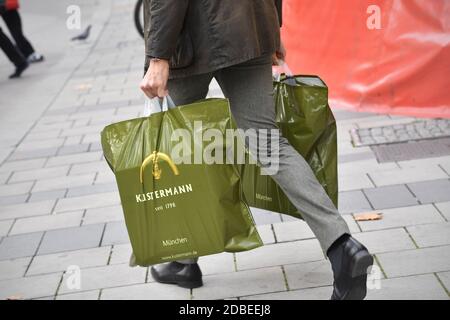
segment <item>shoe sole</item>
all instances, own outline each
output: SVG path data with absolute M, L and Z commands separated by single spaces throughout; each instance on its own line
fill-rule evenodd
M 153 279 L 159 283 L 167 284 L 176 285 L 183 288 L 189 289 L 193 289 L 198 288 L 203 286 L 203 284 L 202 280 L 196 281 L 182 282 L 184 281 L 179 282 L 175 281 L 164 281 L 160 279 L 154 271 L 155 270 L 151 269 L 151 274 L 153 278 Z
M 32 64 L 37 63 L 43 62 L 45 59 L 43 58 L 41 59 L 40 59 L 28 61 L 28 63 Z
M 367 291 L 367 275 L 369 267 L 373 265 L 373 257 L 366 251 L 360 251 L 353 256 L 352 261 L 352 266 L 350 274 L 352 283 L 351 288 L 343 300 L 362 300 L 366 297 Z

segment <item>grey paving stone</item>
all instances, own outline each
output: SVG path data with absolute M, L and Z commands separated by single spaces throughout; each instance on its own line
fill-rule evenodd
M 120 204 L 120 198 L 117 192 L 109 192 L 107 193 L 102 193 L 93 195 L 89 195 L 77 197 L 62 199 L 58 200 L 55 208 L 55 212 L 76 211 L 74 210 L 86 209 L 97 208 L 116 205 Z
M 76 197 L 85 195 L 89 195 L 97 193 L 113 192 L 118 192 L 118 188 L 116 183 L 111 183 L 109 184 L 103 184 L 93 185 L 78 187 L 73 187 L 68 190 L 67 197 Z
M 64 143 L 64 147 L 69 146 L 77 145 L 80 144 L 83 137 L 84 136 L 81 135 L 77 136 L 73 136 L 67 137 Z
M 109 207 L 105 207 L 92 209 L 88 209 L 85 214 L 83 221 L 83 225 L 100 223 L 118 221 L 124 221 L 124 216 L 123 211 L 121 206 L 111 206 Z
M 368 174 L 360 173 L 355 173 L 357 174 L 339 175 L 339 181 L 338 179 L 339 186 L 339 190 L 342 192 L 346 191 L 357 190 L 367 188 L 373 188 L 374 186 L 372 182 L 367 175 Z
M 375 289 L 369 290 L 366 299 L 369 300 L 449 300 L 448 296 L 433 274 L 426 274 L 428 275 L 423 275 L 381 280 L 380 285 L 380 289 Z
M 59 295 L 56 296 L 56 300 L 98 300 L 100 294 L 100 290 L 93 290 L 91 291 L 86 291 L 74 293 Z
M 11 219 L 16 218 L 33 216 L 50 214 L 54 206 L 55 202 L 54 200 L 44 201 L 32 203 L 17 204 L 4 206 L 0 206 L 0 219 Z
M 68 280 L 70 279 L 70 275 L 65 274 L 58 293 L 62 294 L 67 293 L 73 293 L 79 291 L 90 291 L 96 289 L 110 288 L 135 284 L 145 283 L 147 271 L 147 268 L 136 267 L 132 268 L 127 264 L 120 264 L 116 265 L 111 265 L 99 267 L 81 269 L 81 286 L 79 290 L 68 287 Z
M 372 221 L 367 221 L 357 222 L 363 231 L 367 231 L 383 229 L 395 228 L 399 227 L 423 224 L 444 222 L 444 220 L 437 210 L 431 205 L 422 205 L 418 206 L 414 206 L 392 209 L 386 209 L 382 210 L 383 216 L 382 220 Z
M 94 133 L 92 134 L 88 134 L 84 135 L 82 142 L 84 144 L 96 143 L 100 143 L 100 139 L 101 137 L 98 133 Z
M 15 184 L 0 185 L 0 196 L 9 196 L 20 195 L 29 193 L 34 183 L 34 182 L 29 181 L 31 182 L 13 183 Z
M 257 225 L 268 225 L 274 223 L 281 222 L 280 214 L 260 209 L 251 207 L 251 212 L 253 216 L 254 220 Z
M 67 192 L 67 189 L 62 189 L 60 190 L 56 190 L 37 192 L 32 192 L 29 197 L 28 202 L 36 202 L 48 200 L 55 200 L 60 199 L 65 197 Z
M 0 173 L 0 184 L 5 184 L 7 180 L 8 180 L 11 175 L 11 173 L 9 172 L 2 172 L 4 173 Z
M 419 247 L 430 247 L 435 246 L 450 245 L 450 222 L 442 222 L 444 223 L 422 225 L 412 226 L 406 228 Z
M 68 228 L 46 232 L 43 239 L 38 252 L 39 255 L 60 252 L 77 250 L 97 247 L 99 246 L 104 229 L 104 224 L 94 224 L 80 227 Z M 62 216 L 67 215 L 64 212 Z
M 62 166 L 65 165 L 69 164 L 86 163 L 100 160 L 102 156 L 102 152 L 91 152 L 87 153 L 80 153 L 68 155 L 65 155 L 57 156 L 49 158 L 48 162 L 46 163 L 46 167 Z
M 290 222 L 277 223 L 273 224 L 274 229 L 277 241 L 278 242 L 282 242 L 313 238 L 315 237 L 309 226 L 303 221 L 294 221 Z
M 420 170 L 423 167 L 431 166 L 436 165 L 444 165 L 448 163 L 450 163 L 450 156 L 445 156 L 441 157 L 435 156 L 433 158 L 413 159 L 415 160 L 399 161 L 397 162 L 400 167 L 405 168 L 416 168 Z
M 12 224 L 13 224 L 14 220 L 0 220 L 0 236 L 6 236 L 11 228 Z
M 75 128 L 87 126 L 91 125 L 90 123 L 90 119 L 78 119 L 76 120 L 75 120 L 73 125 L 72 128 Z
M 43 149 L 56 148 L 60 147 L 64 143 L 64 139 L 60 138 L 55 138 L 55 136 L 51 137 L 53 138 L 47 139 L 41 139 L 37 141 L 27 141 L 25 140 L 20 143 L 16 149 L 16 150 L 20 152 L 25 151 L 25 152 Z
M 111 223 L 107 223 L 106 227 L 102 241 L 102 246 L 106 245 L 117 244 L 122 244 L 130 242 L 127 230 L 124 222 L 109 222 Z
M 430 181 L 408 184 L 408 186 L 415 195 L 420 201 L 422 203 L 444 202 L 450 200 L 450 179 L 440 180 Z
M 90 146 L 89 144 L 73 144 L 71 145 L 67 145 L 60 148 L 59 149 L 57 153 L 57 155 L 67 155 L 80 153 L 88 151 Z
M 446 272 L 439 273 L 437 274 L 439 278 L 449 293 L 450 291 L 450 271 Z
M 414 244 L 406 232 L 403 228 L 399 229 L 392 229 L 376 231 L 358 233 L 353 235 L 356 239 L 365 245 L 372 254 L 384 252 L 400 251 L 401 250 L 415 249 L 416 248 Z
M 372 179 L 377 186 L 381 186 L 403 184 L 440 179 L 445 179 L 449 177 L 440 167 L 436 166 L 429 166 L 427 167 L 423 167 L 420 171 L 416 168 L 406 168 L 400 169 L 379 171 L 370 173 L 369 174 Z
M 110 169 L 109 171 L 100 171 L 97 176 L 96 180 L 94 184 L 97 185 L 102 184 L 115 183 L 116 181 L 114 174 L 113 174 Z
M 450 163 L 446 162 L 447 163 L 443 163 L 440 165 L 446 173 L 450 176 Z
M 380 163 L 375 159 L 369 159 L 365 160 L 355 161 L 351 162 L 339 163 L 338 167 L 339 175 L 346 176 L 344 175 L 366 174 L 372 172 L 382 171 L 387 170 L 394 170 L 399 168 L 395 163 Z M 370 149 L 369 150 L 371 153 Z
M 75 118 L 81 119 L 82 118 L 96 118 L 101 114 L 105 115 L 105 113 L 111 116 L 115 114 L 115 109 L 120 105 L 124 106 L 129 104 L 128 100 L 124 100 L 122 101 L 118 101 L 101 104 L 85 104 L 81 106 L 78 113 L 72 116 Z M 120 84 L 122 87 L 123 89 L 123 84 Z
M 29 142 L 40 143 L 40 141 L 54 138 L 59 136 L 59 134 L 61 131 L 60 129 L 56 129 L 54 130 L 37 132 L 31 131 L 26 137 L 26 138 L 22 141 L 27 143 Z
M 395 185 L 393 186 L 388 186 L 376 188 L 368 189 L 364 189 L 363 193 L 364 192 L 369 200 L 374 209 L 381 209 L 403 207 L 408 206 L 415 205 L 419 204 L 417 200 L 411 192 L 407 189 L 405 185 Z
M 354 219 L 355 218 L 351 215 L 343 215 L 343 218 L 346 222 L 348 226 L 351 233 L 352 234 L 361 232 L 361 231 L 358 225 Z
M 27 151 L 16 151 L 12 153 L 8 159 L 8 161 L 21 160 L 33 159 L 40 158 L 46 158 L 48 157 L 55 156 L 58 150 L 58 147 L 51 147 L 53 148 L 39 149 Z
M 141 284 L 129 286 L 106 289 L 102 290 L 100 299 L 103 300 L 186 300 L 190 298 L 190 290 L 175 286 L 170 286 L 158 283 L 148 283 L 146 284 Z
M 83 186 L 90 186 L 94 182 L 95 176 L 94 172 L 89 174 L 73 176 L 66 176 L 62 178 L 42 179 L 37 181 L 33 188 L 33 192 L 37 192 L 53 190 L 66 189 L 78 187 Z
M 22 170 L 26 170 L 42 168 L 45 164 L 47 160 L 46 158 L 42 158 L 38 159 L 25 160 L 17 161 L 10 161 L 3 163 L 0 167 L 0 172 L 10 172 Z
M 77 211 L 63 214 L 55 215 L 48 215 L 42 216 L 17 219 L 14 224 L 10 232 L 11 235 L 30 233 L 40 231 L 44 231 L 64 228 L 76 226 L 80 226 L 83 215 L 83 211 Z
M 77 164 L 73 164 L 71 169 L 70 171 L 70 175 L 82 174 L 94 172 L 106 171 L 110 171 L 110 169 L 107 164 L 105 160 L 100 160 L 102 161 L 96 161 L 87 163 Z
M 341 214 L 362 212 L 372 210 L 372 208 L 364 195 L 360 189 L 356 191 L 352 191 L 342 192 L 339 193 L 339 203 L 338 201 L 339 211 Z
M 0 141 L 5 144 L 6 147 L 0 151 L 0 163 L 3 163 L 10 155 L 14 150 L 14 148 L 12 147 L 16 141 L 9 141 L 7 137 L 5 140 L 2 136 L 2 138 Z
M 286 214 L 280 214 L 281 221 L 284 222 L 302 221 L 302 219 Z
M 116 264 L 129 263 L 131 254 L 132 254 L 132 248 L 130 243 L 125 243 L 127 244 L 113 245 L 112 248 L 111 255 L 110 257 L 109 264 Z
M 261 225 L 256 227 L 260 236 L 264 244 L 271 244 L 275 243 L 275 239 L 273 230 L 272 229 L 272 225 Z
M 286 290 L 284 279 L 281 268 L 279 267 L 273 267 L 254 270 L 235 272 L 217 275 L 206 276 L 203 278 L 204 286 L 192 291 L 193 299 L 220 299 L 260 294 L 269 292 Z
M 277 292 L 265 294 L 257 295 L 242 297 L 239 299 L 244 300 L 329 300 L 332 294 L 333 290 L 334 289 L 330 286 L 326 287 L 322 287 L 312 288 L 300 290 L 294 290 L 282 292 Z
M 23 299 L 28 299 L 44 297 L 50 296 L 55 294 L 59 283 L 61 278 L 61 273 L 56 273 L 54 274 L 44 275 L 40 276 L 28 277 L 16 279 L 0 281 L 0 299 L 5 299 L 12 296 L 19 297 Z
M 109 119 L 109 118 L 114 116 L 115 112 L 115 108 L 105 109 L 96 110 L 92 110 L 86 111 L 88 108 L 81 107 L 78 113 L 74 113 L 69 117 L 72 119 L 82 120 L 97 119 Z M 117 105 L 113 105 L 111 106 L 115 106 Z
M 26 258 L 22 258 L 7 260 L 0 261 L 0 281 L 3 280 L 20 278 L 24 276 L 27 268 L 31 261 L 31 257 L 24 257 Z
M 365 152 L 353 154 L 347 154 L 339 155 L 338 163 L 348 163 L 362 160 L 375 159 L 375 156 L 373 152 L 371 151 L 369 152 Z
M 62 271 L 66 271 L 69 266 L 77 266 L 81 268 L 90 267 L 103 266 L 107 264 L 110 255 L 111 247 L 103 247 L 73 251 L 68 251 L 59 253 L 44 255 L 39 255 L 34 258 L 27 272 L 27 275 L 45 274 Z
M 12 259 L 17 258 L 32 256 L 34 255 L 36 251 L 43 235 L 42 231 L 37 233 L 33 233 L 8 237 L 3 238 L 0 244 L 0 260 Z
M 78 127 L 76 128 L 64 129 L 61 134 L 62 137 L 77 135 L 82 134 L 94 133 L 98 133 L 98 134 L 103 130 L 104 126 L 102 125 L 91 125 L 93 126 L 88 126 Z
M 388 278 L 392 277 L 396 277 L 414 275 L 429 273 L 446 271 L 450 270 L 450 246 L 441 246 L 439 247 L 425 248 L 413 250 L 393 252 L 391 253 L 384 253 L 377 255 L 381 265 Z
M 46 115 L 51 116 L 58 116 L 63 115 L 67 116 L 69 114 L 78 110 L 78 106 L 73 106 L 69 108 L 65 108 L 57 109 L 56 108 L 50 109 L 46 111 Z
M 104 104 L 110 102 L 114 102 L 120 99 L 124 99 L 123 98 L 121 94 L 121 90 L 116 90 L 118 91 L 108 91 L 108 92 L 101 95 L 99 100 L 98 104 Z
M 63 129 L 72 127 L 73 121 L 56 121 L 58 122 L 48 123 L 39 123 L 34 127 L 34 131 L 37 132 L 41 132 L 58 129 Z
M 55 177 L 61 178 L 67 175 L 69 170 L 69 166 L 60 166 L 62 167 L 46 168 L 42 168 L 30 170 L 20 171 L 15 171 L 10 178 L 9 183 L 13 183 L 27 181 L 32 181 L 42 179 L 54 178 Z
M 66 121 L 68 117 L 68 114 L 65 114 L 61 115 L 43 115 L 39 120 L 40 123 L 45 124 L 53 123 L 55 122 Z M 59 132 L 61 130 L 55 129 L 54 133 L 55 132 Z M 29 138 L 28 136 L 27 138 Z
M 450 202 L 445 202 L 441 203 L 437 203 L 435 204 L 439 211 L 447 220 L 448 221 L 450 221 Z
M 90 144 L 89 151 L 92 152 L 98 151 L 102 151 L 103 150 L 102 146 L 100 142 L 93 142 L 91 143 Z
M 222 274 L 235 271 L 234 258 L 233 254 L 227 253 L 221 253 L 219 254 L 204 256 L 199 259 L 199 263 L 201 267 L 203 275 Z
M 29 194 L 24 194 L 20 195 L 16 195 L 12 196 L 0 197 L 0 206 L 5 206 L 17 204 L 21 204 L 27 202 L 28 197 L 29 199 Z
M 252 269 L 297 263 L 308 262 L 322 260 L 324 256 L 317 240 L 313 239 L 311 240 L 305 240 L 293 242 L 280 243 L 273 245 L 267 245 L 257 249 L 250 251 L 238 253 L 236 255 L 237 270 L 245 270 Z
M 328 260 L 322 260 L 318 261 L 300 264 L 290 265 L 285 266 L 284 268 L 288 284 L 291 290 L 316 287 L 329 286 L 333 284 L 333 276 L 330 264 Z

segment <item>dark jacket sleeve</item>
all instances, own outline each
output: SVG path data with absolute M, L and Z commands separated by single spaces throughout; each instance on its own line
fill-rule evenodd
M 149 34 L 146 46 L 146 52 L 147 56 L 165 59 L 169 60 L 176 48 L 178 38 L 181 32 L 188 6 L 189 0 L 150 0 L 150 4 L 148 10 L 150 10 L 150 22 Z
M 275 2 L 275 3 L 277 10 L 279 20 L 280 28 L 282 25 L 282 0 L 274 0 Z

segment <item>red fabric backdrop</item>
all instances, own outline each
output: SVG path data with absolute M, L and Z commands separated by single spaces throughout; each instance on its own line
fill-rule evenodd
M 373 112 L 408 115 L 423 117 L 439 117 L 450 118 L 450 0 L 347 0 L 343 1 L 331 0 L 284 0 L 282 37 L 287 50 L 287 62 L 294 72 L 304 74 L 316 74 L 322 77 L 330 88 L 330 103 L 334 107 Z M 376 25 L 378 15 L 381 28 L 370 29 L 367 25 Z M 376 5 L 374 11 L 367 9 L 372 5 Z M 380 14 L 376 12 L 378 7 Z

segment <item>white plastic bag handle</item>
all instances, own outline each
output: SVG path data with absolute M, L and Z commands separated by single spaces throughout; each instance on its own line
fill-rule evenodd
M 166 96 L 163 98 L 156 97 L 151 99 L 147 97 L 146 96 L 145 101 L 144 111 L 143 113 L 144 117 L 147 117 L 154 113 L 166 111 L 169 109 L 172 109 L 176 107 L 176 106 L 171 97 L 170 96 Z
M 281 75 L 281 74 L 285 74 L 289 77 L 293 76 L 293 73 L 287 64 L 284 60 L 278 59 L 279 65 L 274 67 L 273 70 L 273 77 L 277 80 L 275 81 L 280 81 Z

